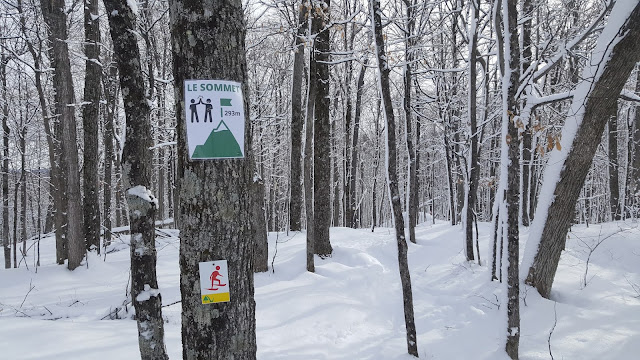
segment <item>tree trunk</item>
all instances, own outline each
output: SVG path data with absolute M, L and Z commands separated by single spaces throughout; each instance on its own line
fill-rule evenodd
M 115 159 L 114 152 L 114 118 L 116 115 L 117 97 L 117 68 L 115 64 L 110 64 L 108 74 L 105 78 L 105 90 L 106 106 L 103 134 L 104 152 L 104 187 L 103 191 L 104 209 L 104 244 L 105 248 L 111 244 L 111 237 L 112 225 L 111 221 L 112 205 L 112 176 L 113 164 Z
M 356 87 L 357 87 L 356 93 L 355 114 L 353 128 L 353 133 L 351 147 L 351 158 L 349 182 L 347 198 L 347 209 L 352 209 L 351 214 L 351 219 L 349 219 L 349 213 L 347 213 L 347 224 L 350 222 L 353 228 L 357 228 L 361 220 L 356 211 L 358 207 L 356 197 L 357 172 L 358 158 L 358 147 L 360 123 L 362 104 L 362 94 L 364 90 L 364 79 L 365 73 L 368 63 L 368 58 L 365 58 L 358 76 Z
M 253 155 L 251 143 L 245 51 L 245 27 L 241 0 L 224 0 L 213 2 L 200 2 L 175 0 L 170 5 L 171 32 L 173 43 L 173 63 L 175 83 L 179 85 L 175 89 L 178 138 L 178 168 L 179 220 L 181 244 L 180 255 L 182 309 L 182 339 L 184 359 L 256 359 L 256 331 L 253 275 L 254 227 L 252 216 L 254 210 L 251 190 L 254 173 Z M 244 96 L 244 158 L 236 159 L 189 161 L 186 144 L 185 92 L 183 85 L 185 79 L 224 79 L 241 83 Z M 230 302 L 202 305 L 198 262 L 227 259 L 230 290 Z
M 304 74 L 304 37 L 307 27 L 308 8 L 301 4 L 299 8 L 298 21 L 298 27 L 295 38 L 294 58 L 292 80 L 291 111 L 291 153 L 290 164 L 291 168 L 290 179 L 289 227 L 291 231 L 301 231 L 302 204 L 303 202 L 302 193 L 302 141 L 304 118 L 302 110 L 303 102 L 302 93 Z
M 389 77 L 390 70 L 387 62 L 382 30 L 381 10 L 379 0 L 371 0 L 370 11 L 375 40 L 379 74 L 379 81 L 383 103 L 383 112 L 386 119 L 388 184 L 397 243 L 399 267 L 403 299 L 407 346 L 409 354 L 418 357 L 417 343 L 410 275 L 408 264 L 407 247 L 404 229 L 404 222 L 398 187 L 396 130 L 390 90 Z
M 608 154 L 609 162 L 608 166 L 609 178 L 609 187 L 611 219 L 615 221 L 621 219 L 620 199 L 619 178 L 618 144 L 617 116 L 618 110 L 617 104 L 613 114 L 608 121 Z
M 99 162 L 98 133 L 99 114 L 101 95 L 101 85 L 102 69 L 99 62 L 100 52 L 100 32 L 98 12 L 98 0 L 84 0 L 85 54 L 87 58 L 84 91 L 83 122 L 84 138 L 83 184 L 84 196 L 84 234 L 86 241 L 86 250 L 100 252 L 100 224 L 99 184 L 98 167 Z
M 403 107 L 405 118 L 406 142 L 408 157 L 408 165 L 407 188 L 406 205 L 408 216 L 409 239 L 412 243 L 416 243 L 415 227 L 417 223 L 417 191 L 416 152 L 414 140 L 415 136 L 413 132 L 413 111 L 411 107 L 412 77 L 412 72 L 414 57 L 414 35 L 415 21 L 413 8 L 416 6 L 414 0 L 404 0 L 406 15 L 404 35 L 406 64 L 404 71 L 404 92 Z
M 2 118 L 3 140 L 2 165 L 2 236 L 4 251 L 5 269 L 11 268 L 11 250 L 9 226 L 9 181 L 8 177 L 9 171 L 9 141 L 10 129 L 8 126 L 8 119 L 9 113 L 7 87 L 7 77 L 6 68 L 8 59 L 3 53 L 0 64 L 0 79 L 2 82 L 3 111 Z
M 316 84 L 315 71 L 315 63 L 310 61 L 307 101 L 305 129 L 304 162 L 304 183 L 305 201 L 306 223 L 306 267 L 308 272 L 315 272 L 314 257 L 314 215 L 313 200 L 314 196 L 313 181 L 313 138 L 314 126 L 313 121 L 314 117 L 313 112 L 314 112 Z
M 632 158 L 630 163 L 632 168 L 630 177 L 632 180 L 629 185 L 630 203 L 633 216 L 637 218 L 640 217 L 640 108 L 636 107 L 635 111 L 635 115 L 632 127 L 632 133 L 630 137 L 632 141 L 631 148 Z M 640 93 L 640 66 L 638 66 L 636 73 L 636 85 L 635 89 L 636 93 Z
M 157 200 L 150 190 L 152 172 L 150 110 L 147 98 L 136 34 L 136 16 L 126 0 L 106 0 L 105 5 L 108 15 L 114 50 L 114 56 L 118 67 L 126 118 L 126 136 L 122 154 L 123 181 L 126 189 L 126 200 L 129 208 L 131 248 L 131 296 L 136 313 L 140 354 L 142 359 L 168 359 L 165 348 L 163 321 L 161 308 L 162 300 L 158 285 L 156 273 L 155 222 Z
M 577 124 L 575 135 L 563 133 L 562 146 L 567 152 L 553 153 L 549 162 L 559 165 L 554 172 L 547 170 L 542 186 L 534 223 L 543 228 L 541 233 L 530 233 L 526 254 L 531 250 L 535 254 L 529 268 L 526 283 L 535 287 L 543 297 L 549 298 L 561 253 L 564 247 L 567 233 L 573 219 L 576 202 L 584 183 L 596 150 L 600 143 L 607 121 L 615 114 L 618 97 L 634 66 L 640 59 L 640 44 L 637 40 L 640 36 L 640 3 L 630 12 L 615 5 L 610 19 L 618 19 L 608 23 L 602 34 L 613 34 L 605 38 L 601 35 L 593 53 L 595 58 L 589 62 L 594 65 L 585 68 L 582 82 L 578 84 L 569 114 L 573 114 L 566 120 L 565 124 Z M 547 208 L 546 217 L 541 215 L 543 208 Z M 619 19 L 626 19 L 623 23 L 619 24 Z M 616 38 L 614 34 L 624 34 Z
M 330 11 L 330 0 L 324 0 L 317 4 L 313 13 L 312 26 L 312 33 L 315 37 L 311 61 L 314 62 L 316 83 L 314 112 L 313 161 L 314 174 L 313 179 L 314 188 L 313 207 L 314 253 L 323 257 L 331 256 L 332 248 L 329 237 L 329 230 L 331 223 L 331 151 L 330 116 L 329 71 L 329 50 L 330 44 L 329 33 Z
M 58 159 L 61 163 L 59 167 L 64 171 L 64 193 L 66 196 L 66 217 L 67 223 L 66 236 L 68 256 L 68 267 L 71 271 L 80 265 L 85 255 L 86 249 L 84 239 L 82 203 L 77 145 L 76 126 L 74 101 L 74 92 L 67 41 L 68 37 L 66 8 L 64 0 L 40 0 L 41 8 L 45 22 L 47 26 L 50 45 L 50 58 L 51 64 L 55 69 L 53 79 L 53 84 L 55 96 L 55 113 L 62 137 L 57 139 L 61 145 L 61 153 Z
M 252 199 L 255 203 L 252 207 L 253 211 L 252 215 L 254 220 L 253 224 L 254 228 L 254 238 L 256 242 L 254 253 L 254 272 L 264 272 L 268 271 L 268 245 L 267 226 L 265 216 L 265 209 L 264 198 L 265 192 L 263 179 L 255 172 L 251 189 L 252 191 Z
M 522 225 L 529 226 L 530 222 L 529 201 L 531 188 L 530 187 L 531 182 L 532 150 L 532 128 L 530 123 L 531 119 L 525 119 L 527 124 L 524 131 L 521 133 L 522 139 L 522 194 L 521 198 L 522 202 Z M 522 6 L 523 16 L 526 20 L 523 21 L 521 30 L 522 34 L 522 53 L 521 76 L 528 69 L 533 58 L 532 53 L 532 36 L 533 0 L 524 0 Z M 529 87 L 524 91 L 530 92 Z
M 507 310 L 508 322 L 507 326 L 506 353 L 514 360 L 519 358 L 520 321 L 519 272 L 519 239 L 520 187 L 520 145 L 519 132 L 521 128 L 522 121 L 518 113 L 518 104 L 516 93 L 520 83 L 520 52 L 518 34 L 518 25 L 517 0 L 507 0 L 502 4 L 503 10 L 504 32 L 504 54 L 508 54 L 508 58 L 503 60 L 505 71 L 502 82 L 503 92 L 503 100 L 502 131 L 507 147 L 503 146 L 502 151 L 508 150 L 507 162 L 506 192 L 506 214 L 507 256 Z M 501 177 L 505 175 L 503 170 Z M 502 168 L 506 165 L 502 163 Z
M 478 39 L 477 24 L 479 19 L 480 5 L 479 0 L 475 0 L 470 3 L 471 18 L 469 31 L 470 37 L 470 41 L 468 46 L 469 62 L 469 115 L 470 137 L 469 161 L 468 166 L 468 181 L 466 215 L 465 230 L 466 236 L 465 249 L 467 261 L 472 261 L 475 259 L 473 247 L 474 240 L 473 231 L 473 226 L 476 214 L 475 213 L 479 175 L 478 146 L 477 109 L 477 46 Z

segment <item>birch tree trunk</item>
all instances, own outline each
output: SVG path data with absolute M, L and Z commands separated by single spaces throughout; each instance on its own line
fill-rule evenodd
M 253 273 L 254 237 L 252 187 L 254 172 L 253 156 L 251 144 L 245 47 L 245 26 L 241 0 L 224 0 L 209 2 L 175 0 L 170 3 L 171 30 L 173 46 L 176 109 L 178 130 L 178 180 L 180 244 L 180 284 L 182 300 L 182 329 L 183 359 L 256 359 L 256 333 Z M 184 103 L 184 79 L 223 79 L 241 83 L 244 96 L 245 159 L 189 161 L 186 143 L 186 123 Z M 202 304 L 200 291 L 199 262 L 227 259 L 231 301 L 222 303 Z
M 600 143 L 606 123 L 615 113 L 619 95 L 633 68 L 640 58 L 640 2 L 631 9 L 632 1 L 622 1 L 615 4 L 610 16 L 610 20 L 599 39 L 588 67 L 584 70 L 581 82 L 577 85 L 571 109 L 565 124 L 577 124 L 575 128 L 565 125 L 562 136 L 562 147 L 564 151 L 554 152 L 549 161 L 557 166 L 546 170 L 532 229 L 542 229 L 538 232 L 532 231 L 529 238 L 522 267 L 527 269 L 526 283 L 535 287 L 543 297 L 549 298 L 561 253 L 564 248 L 568 231 L 574 216 L 575 206 L 597 148 Z
M 129 211 L 131 262 L 131 295 L 136 315 L 140 353 L 143 360 L 159 360 L 168 359 L 164 342 L 164 328 L 161 308 L 162 300 L 157 281 L 156 270 L 155 225 L 155 215 L 157 208 L 157 200 L 151 192 L 152 159 L 151 144 L 150 108 L 147 99 L 136 34 L 136 17 L 127 0 L 105 0 L 113 43 L 115 60 L 118 66 L 126 118 L 126 136 L 122 154 L 123 181 L 126 192 L 126 199 Z
M 399 267 L 402 290 L 406 331 L 408 354 L 418 357 L 416 332 L 410 274 L 408 264 L 408 249 L 405 236 L 404 222 L 398 186 L 396 127 L 391 98 L 389 76 L 390 70 L 386 58 L 385 46 L 383 36 L 380 4 L 379 0 L 371 0 L 370 9 L 376 48 L 376 56 L 378 64 L 380 89 L 383 102 L 383 110 L 386 120 L 387 150 L 387 178 L 391 203 L 397 243 Z

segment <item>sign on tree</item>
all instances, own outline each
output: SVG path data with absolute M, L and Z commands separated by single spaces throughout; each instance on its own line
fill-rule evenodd
M 220 80 L 185 80 L 185 114 L 188 152 L 190 160 L 198 160 L 232 158 L 244 158 L 244 115 L 242 87 L 240 83 L 236 82 Z

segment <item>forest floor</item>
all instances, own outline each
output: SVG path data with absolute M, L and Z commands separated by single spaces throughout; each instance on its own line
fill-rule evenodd
M 405 330 L 394 232 L 391 228 L 363 229 L 331 228 L 333 257 L 322 260 L 316 257 L 316 273 L 305 272 L 305 233 L 270 233 L 269 238 L 269 272 L 255 275 L 258 359 L 312 360 L 317 359 L 412 359 L 406 352 Z M 49 237 L 41 241 L 42 266 L 35 271 L 32 255 L 34 245 L 30 243 L 28 267 L 0 271 L 0 359 L 139 359 L 136 322 L 131 319 L 133 310 L 127 301 L 129 256 L 127 235 L 114 241 L 106 258 L 90 255 L 86 265 L 71 272 L 55 263 L 55 240 Z M 629 221 L 573 227 L 563 253 L 550 300 L 542 299 L 533 288 L 521 288 L 521 316 L 520 359 L 581 359 L 614 360 L 637 359 L 640 352 L 640 225 Z M 409 244 L 409 261 L 411 272 L 419 354 L 421 359 L 502 359 L 506 330 L 505 285 L 491 280 L 490 245 L 490 224 L 479 224 L 482 265 L 466 262 L 463 250 L 463 233 L 461 227 L 438 222 L 421 224 L 417 229 L 417 244 Z M 158 235 L 158 276 L 164 307 L 166 346 L 171 359 L 181 359 L 181 328 L 177 230 L 162 230 Z M 523 247 L 527 237 L 527 228 L 521 230 Z

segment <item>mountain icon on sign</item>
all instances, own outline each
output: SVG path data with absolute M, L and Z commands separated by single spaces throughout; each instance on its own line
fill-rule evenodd
M 227 126 L 222 120 L 214 130 L 210 134 L 204 144 L 196 146 L 195 150 L 191 157 L 193 159 L 229 158 L 235 158 L 242 157 L 243 155 L 239 145 L 234 136 Z

